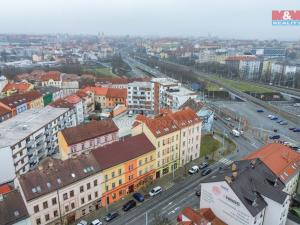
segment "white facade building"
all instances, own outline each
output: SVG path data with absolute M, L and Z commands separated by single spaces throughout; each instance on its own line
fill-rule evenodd
M 245 79 L 252 80 L 258 78 L 259 74 L 260 66 L 260 61 L 259 61 L 255 59 L 248 59 L 244 60 L 241 60 L 239 66 L 240 76 Z
M 49 155 L 52 155 L 58 152 L 57 132 L 67 127 L 75 126 L 77 124 L 76 120 L 76 116 L 74 112 L 68 108 L 55 108 L 51 106 L 47 106 L 42 109 L 32 109 L 3 122 L 0 125 L 0 145 L 1 159 L 0 170 L 1 171 L 0 183 L 8 182 L 14 179 L 16 175 L 25 173 L 36 166 L 42 159 Z

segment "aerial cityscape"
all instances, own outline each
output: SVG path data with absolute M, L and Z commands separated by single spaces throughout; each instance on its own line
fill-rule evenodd
M 210 0 L 138 0 L 67 0 L 63 1 L 55 0 L 2 0 L 0 4 L 0 225 L 296 225 L 300 223 L 300 0 L 243 0 Z

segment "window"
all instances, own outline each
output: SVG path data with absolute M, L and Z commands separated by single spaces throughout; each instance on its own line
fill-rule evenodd
M 84 204 L 85 201 L 84 198 L 81 198 L 81 204 Z
M 74 209 L 75 207 L 75 203 L 73 201 L 71 204 L 71 208 Z
M 94 180 L 94 187 L 98 186 L 97 185 L 97 180 Z
M 115 183 L 113 181 L 112 186 L 112 188 L 115 188 Z
M 158 147 L 160 147 L 160 142 L 158 140 Z
M 89 194 L 88 197 L 88 201 L 91 201 L 91 194 Z
M 142 160 L 139 160 L 139 166 L 143 165 L 142 164 Z
M 57 203 L 57 201 L 55 197 L 53 198 L 52 199 L 52 205 L 56 205 Z
M 142 174 L 142 171 L 140 169 L 139 171 L 139 176 L 143 175 Z
M 69 194 L 65 193 L 63 195 L 63 200 L 67 200 L 68 199 L 68 195 Z
M 57 217 L 58 216 L 58 212 L 59 211 L 55 210 L 53 215 L 55 216 L 53 217 Z
M 119 179 L 119 185 L 123 184 L 122 183 L 122 179 Z
M 113 171 L 111 175 L 113 179 L 114 176 L 115 178 L 115 172 Z
M 129 167 L 129 171 L 133 170 L 133 165 L 129 165 L 128 169 Z
M 146 164 L 148 162 L 148 158 L 146 156 L 145 161 Z
M 88 191 L 91 187 L 90 183 L 87 183 L 87 189 Z
M 99 197 L 98 196 L 98 194 L 97 190 L 94 194 L 95 198 Z
M 45 216 L 45 220 L 48 221 L 50 220 L 50 218 L 49 214 L 46 214 Z
M 43 208 L 46 209 L 48 208 L 48 202 L 46 201 L 44 202 L 43 203 Z
M 122 170 L 120 168 L 118 171 L 119 175 L 123 174 L 122 173 Z
M 108 179 L 108 176 L 106 174 L 105 176 L 105 181 L 109 180 Z
M 82 214 L 84 217 L 85 213 L 85 209 L 82 210 Z
M 108 185 L 107 187 L 106 185 L 106 191 L 110 190 L 109 189 Z
M 81 194 L 84 190 L 84 187 L 82 186 L 80 186 L 80 192 Z
M 40 206 L 36 205 L 34 207 L 34 213 L 40 212 L 39 211 L 39 207 Z
M 112 195 L 113 200 L 114 199 L 116 199 L 116 194 L 114 192 Z
M 129 175 L 131 176 L 128 176 L 128 179 L 129 181 L 133 179 L 133 175 Z
M 150 161 L 153 161 L 153 156 L 151 154 L 150 159 Z
M 69 206 L 67 204 L 65 207 L 65 211 L 68 212 L 69 210 Z
M 39 218 L 36 219 L 36 224 L 39 225 L 41 224 L 41 219 Z
M 73 190 L 71 191 L 70 192 L 70 197 L 74 197 L 74 190 Z

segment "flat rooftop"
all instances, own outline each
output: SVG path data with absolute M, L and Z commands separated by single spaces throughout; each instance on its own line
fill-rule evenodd
M 179 82 L 177 80 L 170 78 L 154 78 L 150 81 L 158 83 L 164 86 L 171 86 L 178 85 Z
M 178 87 L 173 87 L 166 90 L 166 93 L 167 91 L 170 95 L 179 96 L 194 95 L 196 95 L 196 93 L 186 88 L 181 86 L 176 86 Z
M 133 86 L 134 87 L 144 87 L 148 88 L 151 87 L 152 83 L 148 82 L 145 82 L 135 81 L 133 82 L 128 84 L 129 87 Z
M 39 109 L 31 109 L 1 123 L 0 124 L 0 148 L 10 146 L 15 144 L 20 141 L 24 139 L 50 122 L 57 118 L 69 110 L 68 108 L 55 108 L 51 106 L 46 106 L 45 108 Z

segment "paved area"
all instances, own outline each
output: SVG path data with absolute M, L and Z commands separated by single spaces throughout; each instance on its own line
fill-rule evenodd
M 230 102 L 220 102 L 220 107 L 226 107 L 230 109 L 243 116 L 246 116 L 249 122 L 250 127 L 262 132 L 262 136 L 266 135 L 270 135 L 279 134 L 282 138 L 283 141 L 287 141 L 296 143 L 300 143 L 300 133 L 296 133 L 288 129 L 291 127 L 298 127 L 288 120 L 288 125 L 281 125 L 276 122 L 281 119 L 280 118 L 276 121 L 270 120 L 267 116 L 271 114 L 276 116 L 276 114 L 272 113 L 267 110 L 263 109 L 265 111 L 262 113 L 257 113 L 256 110 L 258 109 L 262 109 L 262 107 L 259 107 L 251 103 L 247 102 L 236 102 L 232 101 Z M 276 128 L 279 132 L 273 132 Z

